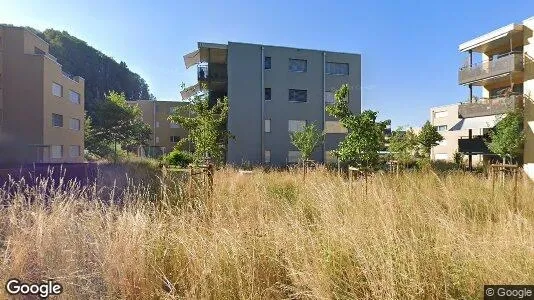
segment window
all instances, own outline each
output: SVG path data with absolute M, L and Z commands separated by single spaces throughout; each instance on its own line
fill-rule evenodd
M 55 159 L 62 158 L 63 156 L 63 146 L 61 145 L 52 145 L 51 148 L 51 158 Z
M 292 72 L 307 72 L 307 62 L 306 60 L 298 59 L 289 59 L 289 71 Z
M 156 128 L 159 128 L 160 124 L 159 121 L 157 121 L 155 122 Z
M 179 128 L 180 127 L 179 124 L 172 122 L 169 123 L 171 129 L 172 128 Z
M 306 125 L 306 121 L 304 120 L 289 120 L 288 123 L 288 130 L 289 132 L 293 132 L 302 131 L 303 130 L 305 125 Z
M 334 99 L 335 99 L 334 97 L 335 93 L 330 91 L 326 91 L 325 94 L 325 103 L 330 104 L 335 102 Z
M 53 84 L 52 82 L 52 94 L 58 97 L 62 97 L 63 93 L 63 87 L 61 85 L 54 82 Z
M 176 143 L 180 141 L 180 137 L 178 136 L 170 136 L 170 142 L 175 143 Z
M 271 57 L 264 57 L 264 69 L 268 70 L 271 69 Z
M 265 150 L 264 158 L 264 162 L 266 163 L 270 163 L 271 161 L 271 151 L 269 150 Z
M 159 143 L 159 137 L 155 137 L 155 142 L 158 143 Z
M 349 73 L 349 67 L 348 63 L 341 63 L 327 62 L 326 64 L 325 73 L 329 75 L 348 75 Z
M 71 102 L 75 104 L 80 104 L 80 94 L 74 91 L 70 90 L 69 91 L 69 96 L 70 102 Z
M 303 90 L 291 89 L 289 91 L 289 101 L 292 102 L 307 102 L 307 90 Z
M 72 131 L 73 130 L 79 131 L 81 127 L 81 123 L 79 119 L 71 118 L 69 123 L 69 127 Z
M 301 155 L 300 151 L 288 151 L 288 163 L 293 163 L 298 162 L 301 156 Z
M 271 100 L 271 88 L 265 88 L 265 100 Z
M 63 115 L 55 114 L 53 112 L 52 117 L 52 125 L 55 127 L 63 127 Z
M 340 122 L 338 121 L 326 121 L 325 124 L 325 133 L 346 133 L 348 132 L 346 128 L 342 126 Z
M 448 154 L 446 153 L 436 153 L 435 156 L 435 160 L 447 160 L 448 158 Z
M 69 153 L 70 157 L 79 157 L 81 152 L 80 148 L 82 148 L 78 145 L 71 145 L 69 148 Z
M 265 127 L 264 131 L 268 133 L 271 132 L 271 121 L 270 119 L 266 119 L 265 122 L 264 127 Z
M 448 111 L 439 111 L 434 113 L 435 118 L 443 118 L 448 116 Z
M 436 131 L 447 131 L 447 125 L 438 125 L 440 126 L 436 126 L 434 127 L 438 130 Z

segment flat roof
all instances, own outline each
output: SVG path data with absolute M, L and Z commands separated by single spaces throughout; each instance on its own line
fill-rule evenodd
M 483 45 L 495 40 L 508 36 L 508 34 L 515 32 L 523 31 L 523 26 L 524 25 L 520 24 L 513 23 L 477 37 L 461 44 L 460 44 L 458 48 L 461 53 L 466 51 L 475 49 Z

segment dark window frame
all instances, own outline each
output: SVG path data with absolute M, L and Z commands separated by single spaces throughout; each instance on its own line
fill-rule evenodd
M 264 69 L 266 70 L 270 70 L 272 67 L 272 58 L 269 56 L 265 56 L 264 59 Z
M 272 99 L 272 89 L 270 88 L 265 88 L 264 91 L 264 100 L 267 101 L 271 101 Z
M 305 59 L 303 59 L 289 58 L 288 69 L 289 72 L 300 73 L 307 73 L 307 60 Z M 292 62 L 304 62 L 304 69 L 302 70 L 298 70 L 294 68 L 292 68 Z
M 307 94 L 307 90 L 299 89 L 289 89 L 288 96 L 288 101 L 291 102 L 300 103 L 304 103 L 308 102 Z M 300 100 L 296 100 L 300 97 L 304 96 L 304 101 Z

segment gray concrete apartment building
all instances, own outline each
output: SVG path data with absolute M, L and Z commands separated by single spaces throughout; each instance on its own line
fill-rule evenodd
M 333 117 L 326 114 L 325 107 L 334 100 L 333 92 L 345 83 L 349 85 L 349 107 L 355 113 L 359 113 L 361 109 L 361 55 L 335 52 L 253 44 L 230 42 L 226 44 L 198 43 L 198 50 L 184 56 L 186 67 L 197 65 L 198 83 L 184 90 L 181 95 L 184 99 L 202 91 L 209 93 L 210 102 L 227 95 L 229 100 L 229 110 L 228 129 L 236 137 L 228 143 L 227 162 L 238 166 L 244 163 L 282 165 L 298 161 L 300 154 L 290 141 L 290 132 L 300 130 L 304 124 L 315 123 L 318 128 L 326 132 L 325 141 L 312 155 L 312 159 L 321 162 L 335 162 L 332 152 L 347 132 Z

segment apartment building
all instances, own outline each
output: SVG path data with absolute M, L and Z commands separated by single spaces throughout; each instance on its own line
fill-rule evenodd
M 73 76 L 64 72 L 54 56 L 49 53 L 49 45 L 33 33 L 24 28 L 4 25 L 0 25 L 0 163 L 56 163 L 83 162 L 84 144 L 83 126 L 84 122 L 84 79 L 78 76 Z
M 231 42 L 227 44 L 198 43 L 198 50 L 183 56 L 187 68 L 197 65 L 198 83 L 182 91 L 182 98 L 187 98 L 203 90 L 208 93 L 211 102 L 228 95 L 229 103 L 228 129 L 236 137 L 228 142 L 227 162 L 231 164 L 238 165 L 246 163 L 280 165 L 297 162 L 301 156 L 290 140 L 290 133 L 302 129 L 305 124 L 315 123 L 318 128 L 326 133 L 324 144 L 313 153 L 312 159 L 321 162 L 335 162 L 331 151 L 335 149 L 346 133 L 346 129 L 341 126 L 339 122 L 326 113 L 325 107 L 334 102 L 334 91 L 344 83 L 350 86 L 349 103 L 351 111 L 358 114 L 361 109 L 361 55 L 355 54 Z
M 516 108 L 523 108 L 525 119 L 524 127 L 526 136 L 525 141 L 523 161 L 523 168 L 530 178 L 534 179 L 534 105 L 533 101 L 534 93 L 534 39 L 533 35 L 534 25 L 534 18 L 530 18 L 520 23 L 513 23 L 482 35 L 459 45 L 459 51 L 467 54 L 466 64 L 460 68 L 458 76 L 459 84 L 467 87 L 469 92 L 468 101 L 460 104 L 458 108 L 458 115 L 461 120 L 456 128 L 471 130 L 471 127 L 479 126 L 486 123 L 485 127 L 493 127 L 498 119 L 509 111 Z M 467 141 L 459 140 L 459 150 L 464 153 L 469 153 L 481 148 L 483 143 L 482 136 L 473 134 Z M 475 89 L 479 89 L 480 97 L 475 96 Z
M 434 107 L 430 108 L 430 122 L 444 138 L 439 144 L 431 149 L 431 159 L 436 160 L 454 161 L 454 154 L 459 151 L 458 143 L 469 138 L 469 129 L 463 128 L 459 128 L 458 124 L 462 121 L 458 114 L 459 105 L 457 102 L 456 104 Z M 476 165 L 482 162 L 484 158 L 484 153 L 488 152 L 487 148 L 482 143 L 483 147 L 482 151 L 465 153 L 464 161 L 465 160 L 469 161 L 469 156 L 471 156 L 471 163 Z M 483 128 L 486 126 L 471 127 L 471 135 L 482 136 L 487 133 L 487 128 Z
M 128 104 L 133 105 L 138 105 L 142 111 L 144 122 L 148 124 L 152 131 L 149 144 L 144 153 L 147 156 L 158 156 L 163 155 L 173 150 L 174 147 L 179 141 L 187 136 L 187 132 L 177 124 L 169 121 L 168 118 L 178 107 L 188 104 L 184 102 L 172 101 L 135 100 L 137 101 L 127 101 Z

